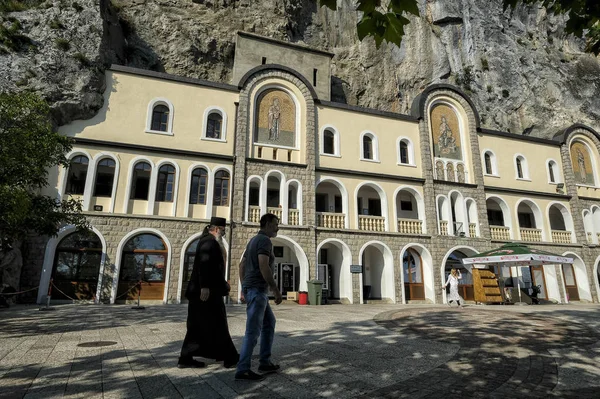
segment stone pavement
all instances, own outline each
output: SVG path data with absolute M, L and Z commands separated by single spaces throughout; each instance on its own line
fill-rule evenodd
M 259 382 L 234 381 L 234 369 L 224 369 L 221 364 L 209 361 L 206 369 L 176 369 L 177 358 L 184 335 L 187 305 L 150 306 L 137 311 L 123 305 L 63 305 L 50 312 L 41 312 L 31 305 L 0 310 L 0 398 L 181 398 L 398 398 L 402 397 L 453 398 L 475 397 L 508 398 L 559 397 L 600 398 L 600 305 L 514 306 L 468 306 L 463 311 L 442 305 L 353 305 L 303 306 L 284 304 L 273 307 L 278 321 L 273 354 L 283 370 Z M 245 323 L 245 307 L 228 306 L 230 330 L 239 350 Z

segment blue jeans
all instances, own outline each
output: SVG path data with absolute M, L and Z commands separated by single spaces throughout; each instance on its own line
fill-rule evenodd
M 251 369 L 251 358 L 259 337 L 261 338 L 260 347 L 260 354 L 259 361 L 260 365 L 266 365 L 270 364 L 271 353 L 275 329 L 276 320 L 269 303 L 268 297 L 267 293 L 255 288 L 249 288 L 244 291 L 245 298 L 247 305 L 247 318 L 245 335 L 243 341 L 239 361 L 237 367 L 237 372 L 243 372 Z

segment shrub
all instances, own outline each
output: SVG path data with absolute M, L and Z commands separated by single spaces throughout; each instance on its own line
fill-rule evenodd
M 488 93 L 492 93 L 493 89 L 491 85 L 487 85 L 487 89 L 486 87 Z
M 63 29 L 65 28 L 63 24 L 61 23 L 59 19 L 55 17 L 55 18 L 50 21 L 49 24 L 50 28 L 53 29 Z
M 488 60 L 484 57 L 482 57 L 481 60 L 482 69 L 485 71 L 488 71 L 489 69 L 489 65 Z
M 69 41 L 63 38 L 58 38 L 54 40 L 57 48 L 63 51 L 67 51 L 70 49 L 70 45 Z
M 10 50 L 17 51 L 25 47 L 26 45 L 31 44 L 31 39 L 26 36 L 19 33 L 21 29 L 21 25 L 19 21 L 13 18 L 8 20 L 12 21 L 11 27 L 7 28 L 0 22 L 0 43 Z
M 79 61 L 80 64 L 84 66 L 89 66 L 91 63 L 89 59 L 82 53 L 78 52 L 73 55 L 73 58 L 78 61 Z

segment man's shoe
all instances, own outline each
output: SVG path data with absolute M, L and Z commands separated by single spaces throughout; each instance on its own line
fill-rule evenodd
M 224 360 L 224 362 L 223 364 L 225 368 L 231 368 L 235 366 L 236 366 L 239 361 L 239 355 L 237 355 L 237 356 L 233 358 L 228 360 Z
M 193 360 L 180 360 L 177 365 L 178 368 L 203 368 L 207 365 L 205 363 L 200 361 L 195 360 L 191 359 Z
M 260 365 L 258 368 L 259 371 L 265 373 L 272 373 L 277 372 L 280 368 L 280 366 L 272 363 L 265 365 Z
M 242 380 L 259 381 L 264 379 L 265 377 L 250 370 L 246 370 L 248 371 L 239 372 L 235 374 L 235 380 Z

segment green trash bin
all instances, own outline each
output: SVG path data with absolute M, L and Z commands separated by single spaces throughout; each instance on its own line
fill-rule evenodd
M 307 281 L 308 291 L 308 297 L 309 305 L 321 305 L 322 295 L 322 288 L 323 282 L 318 280 L 311 280 Z

